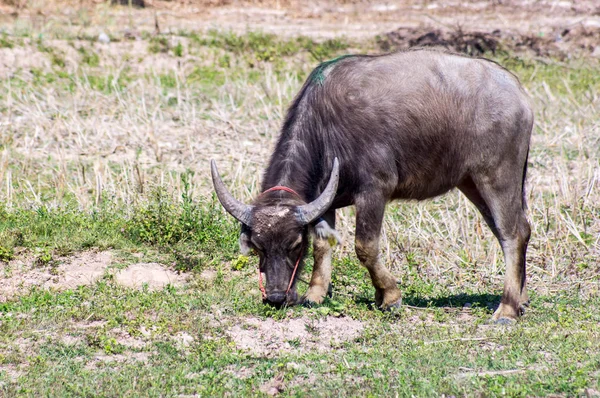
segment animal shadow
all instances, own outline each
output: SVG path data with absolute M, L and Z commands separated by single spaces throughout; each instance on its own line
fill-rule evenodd
M 501 296 L 497 294 L 490 294 L 486 293 L 480 294 L 472 294 L 462 293 L 445 296 L 431 297 L 425 297 L 408 293 L 403 296 L 403 304 L 415 307 L 420 307 L 425 308 L 429 307 L 448 308 L 462 308 L 466 306 L 473 307 L 486 308 L 493 311 L 498 307 Z
M 412 307 L 427 308 L 435 307 L 440 308 L 462 308 L 466 306 L 473 307 L 486 308 L 492 312 L 498 307 L 501 296 L 497 294 L 471 294 L 463 293 L 444 296 L 432 297 L 426 297 L 413 293 L 403 293 L 402 305 L 407 305 Z M 356 304 L 365 304 L 370 308 L 374 309 L 375 305 L 372 298 L 361 295 L 354 299 Z

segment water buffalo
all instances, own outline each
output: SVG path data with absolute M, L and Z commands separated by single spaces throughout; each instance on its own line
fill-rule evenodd
M 419 49 L 374 56 L 368 55 L 343 56 L 321 64 L 310 75 L 290 107 L 263 179 L 262 192 L 250 205 L 237 201 L 224 186 L 213 160 L 211 167 L 213 182 L 218 198 L 226 210 L 242 223 L 240 241 L 241 251 L 256 250 L 260 258 L 260 272 L 266 276 L 265 301 L 278 305 L 299 302 L 322 303 L 331 280 L 331 247 L 327 240 L 335 236 L 335 209 L 353 205 L 356 209 L 355 247 L 357 256 L 369 272 L 375 291 L 375 303 L 384 310 L 401 305 L 401 295 L 396 279 L 386 268 L 379 255 L 379 240 L 386 203 L 394 199 L 422 200 L 440 195 L 456 187 L 476 206 L 500 243 L 506 262 L 505 284 L 501 302 L 492 318 L 499 322 L 508 322 L 519 318 L 528 302 L 525 259 L 530 229 L 525 213 L 524 187 L 533 115 L 527 98 L 516 76 L 492 61 L 428 49 Z M 309 242 L 309 229 L 313 231 L 314 269 L 308 290 L 302 300 L 298 300 L 295 287 L 296 276 Z

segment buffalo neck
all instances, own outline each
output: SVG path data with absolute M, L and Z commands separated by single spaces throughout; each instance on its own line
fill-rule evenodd
M 264 175 L 262 187 L 263 191 L 277 185 L 286 186 L 296 191 L 306 203 L 315 200 L 327 184 L 335 155 L 341 158 L 335 144 L 336 140 L 330 139 L 335 135 L 335 131 L 330 131 L 326 122 L 327 117 L 316 104 L 320 97 L 320 86 L 309 79 L 303 87 L 288 110 L 280 135 Z
M 289 188 L 296 192 L 301 199 L 306 202 L 314 200 L 318 194 L 317 190 L 320 186 L 321 181 L 317 178 L 315 170 L 315 160 L 305 156 L 299 156 L 296 148 L 288 147 L 288 150 L 282 153 L 275 152 L 265 172 L 262 185 L 262 191 L 265 191 L 275 186 L 284 186 Z M 287 192 L 277 191 L 277 196 L 295 196 Z

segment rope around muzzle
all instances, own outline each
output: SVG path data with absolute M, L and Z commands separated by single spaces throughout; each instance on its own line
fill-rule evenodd
M 301 248 L 299 256 L 295 264 L 293 272 L 285 294 L 287 298 L 293 284 L 296 273 L 303 255 L 304 247 L 304 243 Z M 275 186 L 264 191 L 261 195 L 269 192 L 278 191 L 284 191 L 295 195 L 301 198 L 299 194 L 294 190 L 288 187 L 282 186 Z M 259 276 L 259 288 L 262 294 L 262 299 L 265 300 L 267 299 L 267 295 L 266 290 L 263 284 L 262 275 L 259 264 L 258 272 Z

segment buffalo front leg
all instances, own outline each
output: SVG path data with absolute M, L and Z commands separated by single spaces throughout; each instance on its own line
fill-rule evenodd
M 331 281 L 332 263 L 332 254 L 333 250 L 329 240 L 333 239 L 338 240 L 339 238 L 335 229 L 335 210 L 330 210 L 321 217 L 321 219 L 314 228 L 313 245 L 314 266 L 312 275 L 308 289 L 303 298 L 302 302 L 307 305 L 316 304 L 321 304 L 328 293 Z
M 377 306 L 383 310 L 386 310 L 401 306 L 401 293 L 397 286 L 397 281 L 385 266 L 380 257 L 379 248 L 379 241 L 385 208 L 385 199 L 376 199 L 374 194 L 370 194 L 357 198 L 356 203 L 356 236 L 355 245 L 356 253 L 359 259 L 369 272 L 373 284 L 375 288 L 375 301 Z

